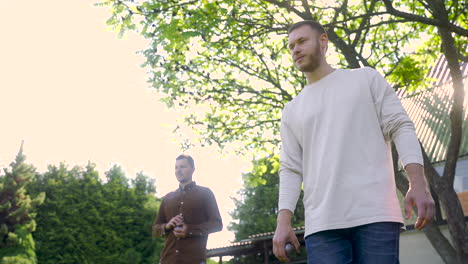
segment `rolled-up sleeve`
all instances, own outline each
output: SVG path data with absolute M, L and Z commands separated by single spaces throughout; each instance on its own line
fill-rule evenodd
M 282 143 L 280 155 L 280 165 L 279 176 L 280 180 L 279 189 L 279 199 L 278 208 L 279 210 L 286 209 L 294 212 L 301 190 L 301 186 L 303 178 L 302 165 L 302 148 L 300 144 L 287 121 L 287 105 L 283 111 L 280 130 L 281 140 Z
M 392 88 L 382 75 L 376 71 L 369 68 L 372 73 L 371 80 L 371 87 L 375 105 L 380 124 L 385 140 L 389 141 L 393 140 L 397 149 L 403 167 L 411 163 L 424 164 L 421 150 L 413 122 L 409 118 L 398 97 Z
M 164 198 L 162 202 L 160 205 L 158 214 L 153 223 L 152 228 L 152 236 L 155 237 L 161 237 L 167 235 L 168 232 L 167 231 L 165 228 L 167 221 L 165 214 L 165 209 L 164 211 L 165 205 L 165 201 Z

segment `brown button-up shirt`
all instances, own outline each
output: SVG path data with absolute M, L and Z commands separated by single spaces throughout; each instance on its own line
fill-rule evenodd
M 205 187 L 199 186 L 193 182 L 182 188 L 180 187 L 175 191 L 169 193 L 164 197 L 159 209 L 158 215 L 153 223 L 152 232 L 155 237 L 162 236 L 166 236 L 165 245 L 162 251 L 160 262 L 162 264 L 195 264 L 204 263 L 206 256 L 206 247 L 208 234 L 222 230 L 222 221 L 215 198 L 211 190 Z M 172 230 L 165 230 L 165 224 L 178 214 L 183 216 L 184 222 L 187 226 L 187 237 L 183 238 L 178 238 L 173 234 Z

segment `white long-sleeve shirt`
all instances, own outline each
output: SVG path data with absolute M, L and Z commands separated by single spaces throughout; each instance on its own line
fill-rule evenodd
M 290 102 L 284 107 L 281 124 L 281 138 L 279 208 L 294 212 L 303 182 L 305 217 L 305 235 L 325 230 L 345 228 L 376 222 L 388 221 L 404 223 L 396 193 L 390 141 L 394 141 L 403 166 L 412 163 L 423 164 L 422 154 L 412 121 L 408 117 L 393 89 L 379 73 L 373 69 L 367 67 L 359 69 L 337 69 L 318 81 L 308 85 Z

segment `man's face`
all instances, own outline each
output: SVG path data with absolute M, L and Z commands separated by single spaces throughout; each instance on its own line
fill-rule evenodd
M 176 160 L 175 169 L 175 173 L 177 180 L 181 183 L 186 183 L 191 181 L 194 170 L 194 169 L 190 164 L 188 160 L 189 159 L 179 159 L 181 160 Z
M 324 55 L 321 48 L 320 43 L 320 38 L 321 36 L 318 32 L 307 25 L 304 25 L 292 31 L 289 35 L 289 40 L 288 44 L 295 66 L 302 72 L 312 72 L 316 70 L 320 65 L 322 61 Z

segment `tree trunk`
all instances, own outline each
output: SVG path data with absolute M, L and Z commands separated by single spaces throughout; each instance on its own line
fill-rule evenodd
M 457 263 L 457 255 L 455 250 L 446 237 L 442 233 L 438 225 L 435 222 L 427 224 L 424 228 L 423 231 L 429 241 L 433 247 L 437 252 L 444 262 L 448 264 L 452 264 Z
M 359 62 L 358 55 L 354 47 L 353 47 L 344 41 L 343 41 L 332 29 L 327 31 L 329 38 L 329 39 L 337 48 L 343 55 L 348 63 L 349 68 L 360 68 L 361 66 Z M 362 63 L 365 65 L 368 65 L 367 61 L 366 61 Z
M 456 252 L 454 248 L 450 243 L 448 239 L 443 235 L 437 223 L 433 222 L 428 224 L 427 224 L 423 231 L 429 241 L 433 247 L 437 252 L 442 259 L 446 264 L 452 264 L 457 263 L 457 256 Z M 399 158 L 394 144 L 392 142 L 392 153 L 395 176 L 396 185 L 398 190 L 405 196 L 408 190 L 409 186 L 409 182 L 406 176 L 399 170 L 398 163 Z M 425 169 L 429 166 L 434 169 L 432 165 L 433 164 L 425 165 Z M 417 210 L 415 209 L 415 213 L 417 214 Z M 437 196 L 432 198 L 437 199 Z M 426 176 L 427 179 L 427 173 Z
M 453 188 L 456 166 L 459 154 L 462 133 L 464 90 L 463 81 L 457 54 L 458 54 L 450 28 L 450 22 L 444 1 L 440 0 L 427 0 L 425 5 L 428 9 L 437 19 L 432 20 L 437 23 L 437 27 L 442 43 L 442 51 L 447 61 L 453 83 L 454 90 L 450 114 L 451 124 L 451 131 L 450 140 L 446 155 L 446 160 L 444 171 L 442 177 L 437 173 L 430 162 L 424 149 L 423 154 L 425 161 L 425 174 L 430 184 L 439 197 L 443 208 L 446 214 L 447 222 L 459 263 L 468 263 L 468 229 L 464 217 L 463 211 L 458 197 Z M 398 11 L 393 8 L 391 1 L 384 1 L 388 12 L 398 17 L 405 17 L 412 21 L 420 22 L 420 16 L 409 16 L 403 12 Z M 431 19 L 424 17 L 426 19 Z
M 452 34 L 448 29 L 439 26 L 438 30 L 442 41 L 442 49 L 447 61 L 453 83 L 453 105 L 450 113 L 451 125 L 451 136 L 446 157 L 446 162 L 443 175 L 440 179 L 441 183 L 437 184 L 439 190 L 435 189 L 440 198 L 442 205 L 447 217 L 448 226 L 453 239 L 454 246 L 461 263 L 468 263 L 468 228 L 466 224 L 463 211 L 458 197 L 453 187 L 457 161 L 460 149 L 462 135 L 463 109 L 464 94 L 463 79 L 458 59 L 457 52 Z
M 441 177 L 434 169 L 423 147 L 421 145 L 425 166 L 425 171 L 426 177 L 439 197 L 443 208 L 445 212 L 447 222 L 454 246 L 459 262 L 457 263 L 468 263 L 468 260 L 462 251 L 468 246 L 466 242 L 466 225 L 460 201 L 456 193 L 453 188 L 453 181 L 447 181 L 448 178 Z M 455 232 L 460 232 L 457 234 L 453 232 Z
M 449 230 L 451 234 L 455 249 L 457 253 L 460 263 L 468 263 L 468 253 L 467 246 L 468 248 L 467 230 L 461 205 L 457 195 L 452 186 L 448 186 L 442 190 L 438 194 L 440 198 L 442 206 L 445 212 Z

